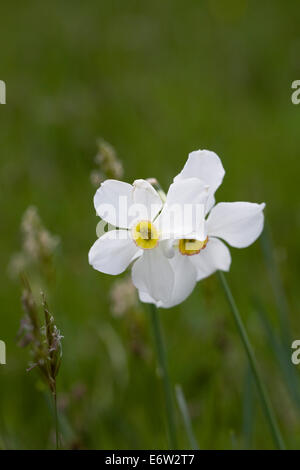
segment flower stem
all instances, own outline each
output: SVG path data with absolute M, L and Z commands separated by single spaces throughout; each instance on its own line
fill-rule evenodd
M 161 326 L 157 309 L 155 305 L 151 304 L 150 307 L 150 312 L 152 324 L 156 347 L 159 366 L 162 376 L 165 396 L 168 428 L 169 443 L 172 450 L 177 448 L 176 428 L 175 423 L 175 412 L 172 393 L 172 389 L 168 372 L 167 363 L 166 351 Z
M 192 450 L 197 450 L 199 449 L 193 430 L 190 416 L 188 408 L 183 391 L 180 385 L 176 385 L 175 388 L 176 395 L 177 401 L 182 417 L 184 424 L 185 429 L 189 440 L 190 445 Z
M 231 309 L 240 335 L 247 354 L 248 358 L 256 383 L 259 394 L 265 414 L 271 430 L 276 447 L 281 450 L 285 450 L 285 445 L 279 429 L 275 415 L 267 392 L 261 379 L 253 350 L 240 314 L 223 272 L 218 271 L 219 277 Z

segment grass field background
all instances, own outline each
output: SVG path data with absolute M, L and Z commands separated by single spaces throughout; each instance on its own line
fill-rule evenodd
M 237 201 L 266 202 L 266 220 L 273 242 L 272 256 L 279 270 L 288 305 L 281 308 L 290 328 L 290 339 L 300 339 L 299 304 L 300 225 L 299 196 L 299 141 L 300 107 L 291 103 L 291 82 L 300 78 L 300 5 L 296 2 L 246 0 L 212 1 L 83 1 L 9 2 L 1 4 L 0 57 L 0 78 L 7 84 L 7 104 L 0 106 L 1 261 L 0 282 L 0 337 L 7 345 L 7 365 L 0 367 L 0 443 L 2 447 L 18 449 L 54 448 L 54 430 L 49 397 L 36 371 L 26 372 L 30 351 L 17 347 L 16 337 L 22 312 L 20 282 L 9 277 L 8 266 L 12 254 L 21 249 L 20 221 L 28 205 L 36 206 L 46 227 L 61 238 L 55 260 L 56 278 L 48 286 L 41 277 L 28 275 L 36 292 L 43 288 L 56 321 L 63 334 L 63 361 L 58 380 L 62 438 L 65 448 L 167 448 L 163 393 L 157 373 L 148 309 L 141 306 L 135 316 L 112 316 L 109 290 L 116 279 L 96 272 L 88 264 L 87 253 L 96 236 L 96 218 L 92 200 L 95 189 L 90 180 L 98 138 L 102 137 L 115 147 L 124 167 L 126 181 L 155 176 L 166 189 L 185 162 L 189 152 L 201 148 L 213 149 L 221 157 L 226 173 L 222 187 L 217 191 L 217 201 Z M 200 449 L 273 448 L 273 442 L 259 403 L 241 342 L 217 277 L 213 276 L 199 284 L 188 300 L 176 308 L 160 311 L 166 339 L 171 380 L 183 387 Z M 244 250 L 231 249 L 233 261 L 228 279 L 255 349 L 260 369 L 269 392 L 288 448 L 300 448 L 299 368 L 290 365 L 290 343 L 274 349 L 274 341 L 282 345 L 283 329 L 280 321 L 280 291 L 271 275 L 274 271 L 266 261 L 261 242 Z M 180 447 L 189 446 L 179 412 L 177 418 Z M 264 241 L 270 247 L 269 236 Z

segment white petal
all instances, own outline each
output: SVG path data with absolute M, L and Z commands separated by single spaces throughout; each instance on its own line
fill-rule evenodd
M 148 251 L 144 250 L 143 254 L 134 264 L 132 268 L 132 280 L 137 289 L 148 294 L 157 302 L 161 301 L 164 302 L 168 301 L 172 291 L 174 283 L 174 274 L 169 261 L 164 255 L 160 247 L 158 247 Z
M 99 216 L 107 222 L 117 227 L 124 228 L 129 228 L 140 220 L 152 220 L 162 208 L 162 202 L 158 194 L 149 182 L 142 180 L 136 180 L 133 185 L 123 182 L 115 180 L 105 180 L 97 191 L 94 198 L 94 205 Z
M 174 257 L 175 253 L 174 246 L 173 247 L 174 242 L 175 241 L 171 239 L 167 239 L 165 240 L 161 240 L 160 242 L 160 246 L 162 250 L 164 255 L 169 259 Z
M 106 233 L 96 241 L 89 251 L 89 262 L 93 267 L 95 269 L 106 274 L 117 275 L 123 272 L 128 266 L 138 255 L 142 254 L 142 250 L 138 249 L 130 237 L 127 230 L 113 230 Z
M 138 215 L 139 219 L 137 220 L 148 220 L 152 221 L 161 209 L 163 204 L 161 199 L 159 195 L 152 185 L 148 181 L 141 179 L 134 181 L 133 186 L 134 189 L 133 194 L 133 203 L 136 205 L 141 206 L 142 213 Z
M 203 230 L 205 209 L 208 192 L 208 186 L 196 177 L 177 181 L 171 185 L 167 194 L 166 202 L 161 213 L 157 219 L 157 223 L 161 232 L 162 239 L 169 238 L 181 238 L 188 235 L 192 232 L 198 232 L 201 236 L 201 227 Z
M 157 302 L 146 292 L 144 292 L 140 290 L 138 290 L 138 293 L 140 301 L 144 303 L 152 303 L 159 307 L 161 306 L 161 302 Z
M 189 256 L 184 256 L 178 252 L 177 252 L 175 256 L 170 260 L 172 268 L 174 269 L 175 277 L 174 287 L 172 293 L 172 295 L 168 302 L 167 302 L 160 306 L 164 308 L 170 308 L 183 302 L 192 292 L 196 284 L 197 280 L 197 271 L 195 267 L 191 261 Z
M 139 290 L 139 296 L 141 301 L 145 303 L 154 303 L 157 307 L 166 308 L 170 308 L 183 302 L 192 292 L 196 284 L 197 280 L 197 270 L 193 264 L 188 256 L 183 256 L 178 252 L 171 260 L 171 265 L 174 271 L 175 278 L 174 279 L 174 284 L 171 296 L 167 301 L 155 301 L 148 292 L 143 292 Z
M 208 242 L 205 248 L 201 250 L 199 254 L 196 254 L 189 257 L 191 261 L 197 270 L 197 279 L 198 281 L 209 276 L 218 270 L 229 271 L 231 262 L 231 256 L 228 248 L 222 241 L 215 238 L 209 238 Z
M 190 153 L 187 161 L 182 171 L 173 179 L 176 181 L 192 177 L 196 177 L 200 179 L 204 182 L 209 185 L 209 194 L 207 204 L 207 213 L 214 204 L 214 194 L 218 187 L 221 185 L 225 172 L 221 161 L 217 154 L 211 151 L 205 150 L 198 150 Z
M 264 223 L 264 217 L 263 210 L 265 206 L 265 203 L 260 204 L 245 202 L 234 202 L 232 203 L 219 203 L 213 208 L 207 220 L 207 231 L 209 235 L 219 237 L 223 239 L 231 245 L 238 248 L 246 247 L 253 243 L 258 238 L 262 231 Z
M 170 205 L 175 204 L 188 204 L 192 203 L 194 204 L 198 203 L 202 203 L 206 200 L 209 187 L 208 187 L 207 183 L 200 180 L 196 177 L 192 177 L 172 183 L 169 188 L 166 199 L 166 203 Z
M 128 208 L 132 205 L 133 201 L 132 195 L 133 193 L 133 186 L 124 182 L 116 180 L 106 180 L 101 185 L 97 191 L 94 198 L 94 205 L 98 215 L 107 222 L 117 227 L 124 228 L 129 228 L 130 222 L 128 215 Z

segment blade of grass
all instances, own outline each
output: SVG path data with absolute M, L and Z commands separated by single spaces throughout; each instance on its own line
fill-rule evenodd
M 189 440 L 190 446 L 192 450 L 199 450 L 199 449 L 193 430 L 190 416 L 189 412 L 183 391 L 180 385 L 176 385 L 175 387 L 175 391 L 178 405 L 183 421 L 186 432 L 187 435 Z
M 238 447 L 238 442 L 236 434 L 234 430 L 230 430 L 231 449 L 234 450 L 238 450 L 239 446 Z
M 153 331 L 156 347 L 159 366 L 162 377 L 163 382 L 166 405 L 167 418 L 168 428 L 168 432 L 169 442 L 171 449 L 177 449 L 177 442 L 175 420 L 175 412 L 172 393 L 172 389 L 168 372 L 166 352 L 158 311 L 155 305 L 150 304 L 150 313 L 152 324 Z
M 62 410 L 58 413 L 57 418 L 58 424 L 57 422 L 58 428 L 58 439 L 60 450 L 62 447 L 62 441 L 72 441 L 77 437 L 73 430 L 70 424 L 66 415 L 65 415 Z M 52 400 L 52 394 L 45 392 L 43 395 L 46 402 L 47 406 L 51 413 L 55 422 L 56 419 L 55 412 L 54 400 Z M 55 432 L 56 434 L 56 429 Z
M 287 300 L 277 264 L 275 260 L 273 243 L 270 231 L 267 225 L 265 223 L 265 227 L 260 238 L 261 245 L 263 254 L 267 268 L 277 308 L 282 337 L 284 344 L 289 345 L 291 344 L 291 336 L 289 320 L 289 309 Z
M 243 322 L 223 272 L 218 271 L 218 274 L 236 323 L 243 344 L 250 364 L 257 387 L 264 412 L 266 416 L 276 447 L 281 450 L 285 449 L 285 445 L 279 429 L 275 415 L 268 395 L 259 373 L 258 368 L 252 347 L 251 345 Z
M 284 346 L 281 341 L 277 338 L 270 323 L 268 316 L 264 308 L 261 303 L 256 300 L 255 303 L 255 309 L 258 314 L 261 321 L 270 345 L 278 362 L 288 390 L 290 394 L 296 405 L 300 408 L 300 395 L 299 378 L 294 367 L 291 362 L 290 353 L 290 348 L 288 349 Z
M 253 384 L 253 376 L 251 368 L 248 362 L 244 381 L 243 406 L 243 433 L 245 445 L 246 449 L 251 449 L 252 445 L 252 440 L 254 417 L 254 407 Z
M 59 450 L 60 446 L 59 439 L 59 432 L 58 415 L 57 404 L 57 400 L 56 383 L 55 386 L 55 392 L 53 396 L 54 404 L 55 425 L 56 445 L 56 450 Z

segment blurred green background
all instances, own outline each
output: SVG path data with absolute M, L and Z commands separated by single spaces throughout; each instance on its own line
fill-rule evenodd
M 226 171 L 224 183 L 217 193 L 217 201 L 241 200 L 266 203 L 266 218 L 274 243 L 274 251 L 267 236 L 263 240 L 279 270 L 287 300 L 285 305 L 272 265 L 266 261 L 260 240 L 245 250 L 230 249 L 233 260 L 228 279 L 253 343 L 263 377 L 271 396 L 284 438 L 289 448 L 300 448 L 299 366 L 290 366 L 290 345 L 282 339 L 285 320 L 290 323 L 291 339 L 300 338 L 299 309 L 299 141 L 300 107 L 291 103 L 291 82 L 300 78 L 300 6 L 298 2 L 246 0 L 82 1 L 12 2 L 1 3 L 0 56 L 0 78 L 7 84 L 7 105 L 0 105 L 1 263 L 0 297 L 1 301 L 0 338 L 7 344 L 7 365 L 0 366 L 0 447 L 19 449 L 54 448 L 54 429 L 47 391 L 43 387 L 37 371 L 26 372 L 30 351 L 18 348 L 16 338 L 22 313 L 20 283 L 9 275 L 8 267 L 12 254 L 21 250 L 20 224 L 24 212 L 30 204 L 36 206 L 46 227 L 61 239 L 54 261 L 56 276 L 50 283 L 33 271 L 27 275 L 38 294 L 40 287 L 46 291 L 50 308 L 63 335 L 63 361 L 58 380 L 62 440 L 66 448 L 167 448 L 162 386 L 158 377 L 148 310 L 146 306 L 120 316 L 113 315 L 109 291 L 116 279 L 96 272 L 88 265 L 87 254 L 96 237 L 97 220 L 92 201 L 94 190 L 89 175 L 95 168 L 96 140 L 101 136 L 115 147 L 124 167 L 126 181 L 155 176 L 165 188 L 182 168 L 190 151 L 200 148 L 213 149 L 221 158 Z M 199 446 L 203 449 L 273 448 L 273 442 L 258 400 L 242 345 L 221 287 L 215 275 L 198 285 L 189 299 L 175 309 L 160 311 L 167 343 L 171 380 L 183 387 Z M 177 418 L 180 448 L 189 446 L 179 412 Z

